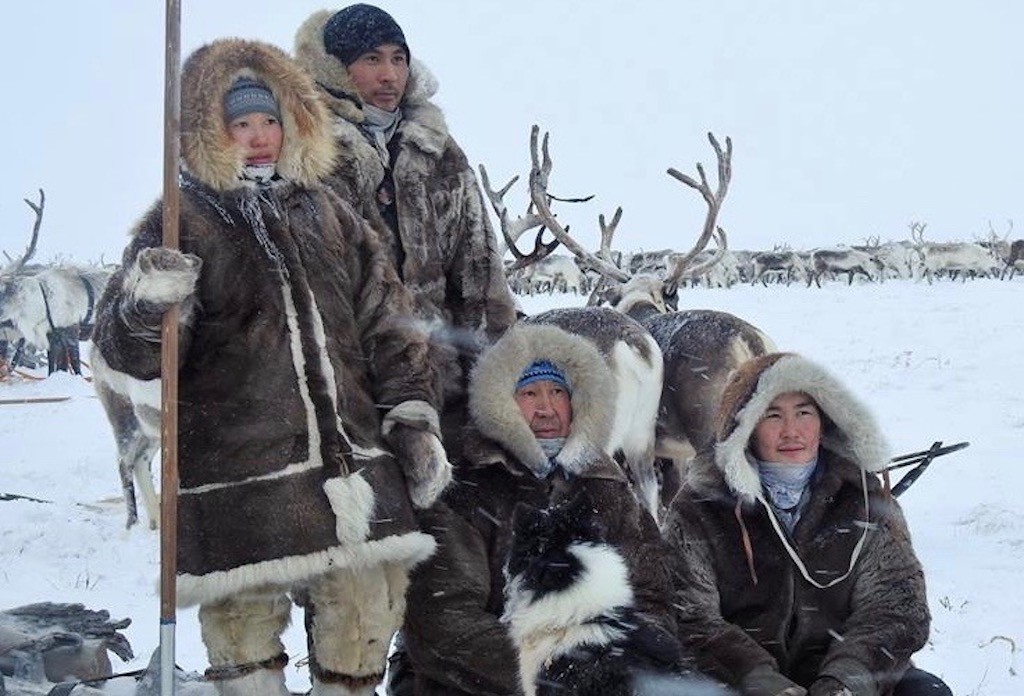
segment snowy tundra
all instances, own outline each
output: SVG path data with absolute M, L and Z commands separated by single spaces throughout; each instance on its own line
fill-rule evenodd
M 729 311 L 765 330 L 782 349 L 801 351 L 837 373 L 875 410 L 897 454 L 926 449 L 935 441 L 971 443 L 967 449 L 938 459 L 901 499 L 927 578 L 933 620 L 930 643 L 914 658 L 921 667 L 941 675 L 959 696 L 1017 696 L 1024 692 L 1021 651 L 1024 647 L 1024 508 L 1019 501 L 1024 487 L 1024 363 L 1019 359 L 1024 345 L 1024 276 L 1011 281 L 979 280 L 965 283 L 896 281 L 883 284 L 806 286 L 737 286 L 729 290 L 686 290 L 680 305 Z M 125 670 L 144 667 L 159 640 L 158 536 L 143 524 L 127 530 L 112 434 L 89 382 L 64 372 L 38 381 L 18 377 L 0 384 L 0 609 L 41 601 L 79 602 L 133 622 L 125 631 L 138 657 L 132 663 L 113 666 Z M 177 614 L 177 664 L 201 673 L 207 663 L 193 610 Z M 306 652 L 300 616 L 286 635 L 289 685 L 295 692 L 308 689 L 308 672 L 301 660 Z M 523 309 L 530 313 L 584 302 L 578 295 L 523 297 Z M 107 694 L 132 694 L 127 685 L 110 685 Z M 68 397 L 63 401 L 21 402 L 47 397 Z

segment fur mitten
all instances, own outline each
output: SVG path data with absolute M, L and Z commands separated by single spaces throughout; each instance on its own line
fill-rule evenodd
M 452 468 L 440 439 L 437 412 L 424 401 L 406 401 L 391 409 L 384 419 L 382 427 L 382 434 L 402 466 L 413 505 L 419 509 L 425 509 L 433 505 L 452 479 Z
M 181 319 L 184 324 L 190 317 L 194 302 L 194 292 L 203 262 L 199 257 L 166 247 L 142 248 L 124 279 L 124 296 L 120 309 L 122 317 L 127 324 L 139 330 L 158 331 L 163 314 L 171 307 L 180 303 L 182 311 Z

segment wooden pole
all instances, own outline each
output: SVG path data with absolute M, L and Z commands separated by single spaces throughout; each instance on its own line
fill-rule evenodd
M 176 578 L 178 466 L 178 341 L 179 311 L 176 304 L 163 315 L 161 339 L 161 461 L 160 556 L 161 561 L 160 584 L 160 696 L 174 696 L 176 601 Z M 180 0 L 166 0 L 165 45 L 164 142 L 162 245 L 176 250 L 179 246 L 179 229 L 180 87 Z

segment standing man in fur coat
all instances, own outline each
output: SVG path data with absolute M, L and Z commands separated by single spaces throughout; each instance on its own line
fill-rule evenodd
M 630 570 L 628 581 L 638 609 L 672 635 L 669 574 L 662 555 L 665 550 L 653 518 L 639 505 L 622 470 L 603 452 L 613 419 L 615 388 L 604 359 L 592 343 L 552 325 L 518 323 L 480 357 L 471 378 L 469 403 L 472 419 L 466 430 L 462 461 L 457 462 L 455 480 L 437 505 L 421 514 L 425 529 L 438 537 L 438 553 L 413 572 L 400 648 L 391 658 L 388 693 L 394 696 L 506 696 L 522 694 L 518 652 L 501 617 L 504 611 L 505 563 L 513 541 L 513 511 L 520 502 L 541 509 L 582 489 L 588 495 L 609 537 L 605 542 L 617 546 Z
M 386 247 L 400 277 L 416 299 L 416 314 L 431 335 L 431 357 L 439 370 L 443 399 L 442 427 L 449 450 L 457 446 L 457 435 L 465 420 L 465 388 L 477 351 L 496 340 L 515 320 L 515 307 L 496 248 L 496 241 L 474 173 L 463 152 L 449 132 L 441 110 L 431 101 L 438 84 L 423 63 L 413 59 L 402 29 L 389 14 L 372 5 L 354 4 L 333 13 L 324 10 L 310 16 L 296 32 L 295 57 L 313 76 L 332 112 L 334 133 L 342 153 L 329 181 L 341 196 L 359 206 L 361 214 L 387 233 Z
M 716 445 L 694 461 L 665 521 L 665 535 L 675 551 L 676 603 L 680 639 L 696 657 L 698 666 L 750 696 L 952 696 L 940 679 L 912 666 L 909 658 L 926 643 L 930 622 L 924 578 L 899 505 L 883 488 L 876 475 L 889 461 L 888 447 L 870 412 L 836 379 L 813 362 L 794 354 L 775 353 L 752 360 L 737 368 L 724 391 L 718 411 Z
M 306 606 L 313 693 L 320 696 L 368 695 L 382 676 L 389 639 L 403 617 L 408 570 L 431 554 L 436 542 L 417 528 L 412 506 L 431 506 L 451 475 L 439 437 L 435 384 L 425 336 L 409 318 L 413 307 L 373 229 L 320 180 L 331 171 L 336 153 L 328 115 L 310 78 L 281 51 L 265 44 L 230 38 L 197 49 L 184 64 L 182 80 L 180 251 L 161 247 L 162 204 L 158 203 L 138 222 L 116 273 L 98 304 L 93 367 L 98 380 L 145 400 L 136 407 L 160 408 L 160 318 L 172 304 L 180 307 L 178 574 L 178 602 L 183 606 L 196 605 L 218 693 L 235 696 L 287 695 L 283 672 L 287 659 L 281 639 L 292 609 L 289 594 Z

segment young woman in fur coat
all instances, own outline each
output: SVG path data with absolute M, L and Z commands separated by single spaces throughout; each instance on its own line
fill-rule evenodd
M 211 665 L 208 674 L 222 694 L 287 695 L 282 669 L 287 660 L 280 637 L 289 621 L 292 595 L 306 605 L 314 694 L 370 694 L 381 677 L 390 636 L 401 622 L 408 570 L 433 552 L 434 539 L 418 530 L 411 507 L 429 507 L 448 481 L 450 469 L 439 440 L 436 388 L 425 336 L 410 319 L 413 307 L 372 228 L 320 180 L 331 171 L 336 154 L 328 115 L 310 78 L 280 50 L 265 44 L 230 38 L 197 49 L 184 64 L 182 80 L 180 251 L 161 247 L 162 204 L 157 203 L 135 227 L 122 262 L 97 306 L 95 370 L 103 380 L 159 409 L 161 316 L 170 305 L 180 306 L 178 573 L 178 600 L 183 607 L 196 604 Z
M 311 15 L 296 32 L 295 58 L 313 77 L 329 107 L 341 155 L 328 181 L 344 199 L 358 202 L 360 213 L 386 233 L 385 245 L 401 279 L 416 297 L 416 313 L 431 335 L 431 359 L 438 365 L 443 394 L 442 427 L 446 446 L 457 446 L 457 434 L 467 419 L 465 402 L 469 373 L 478 351 L 493 342 L 516 320 L 515 307 L 496 248 L 496 241 L 473 169 L 449 131 L 442 111 L 432 100 L 439 83 L 422 62 L 413 58 L 402 29 L 387 12 L 362 2 L 334 12 L 324 10 Z
M 715 446 L 695 460 L 665 522 L 665 534 L 674 551 L 677 619 L 680 639 L 704 670 L 751 696 L 858 696 L 950 694 L 939 679 L 911 666 L 910 657 L 926 643 L 930 622 L 922 568 L 915 555 L 900 507 L 881 485 L 876 474 L 889 463 L 889 449 L 870 412 L 842 384 L 815 363 L 795 354 L 775 353 L 752 360 L 734 372 L 720 402 Z

